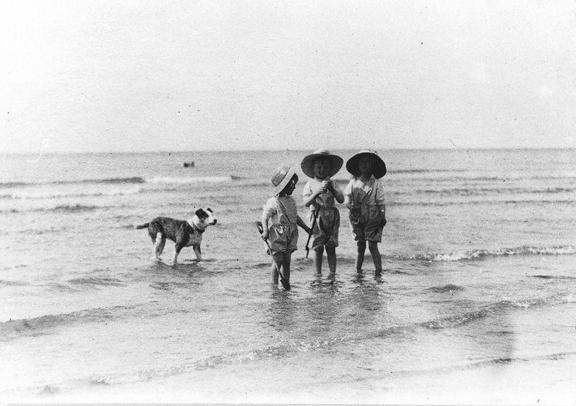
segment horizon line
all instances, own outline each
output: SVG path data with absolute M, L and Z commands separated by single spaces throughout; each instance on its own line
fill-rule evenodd
M 61 155 L 84 154 L 156 154 L 204 153 L 227 152 L 306 152 L 313 149 L 298 149 L 287 148 L 283 149 L 232 149 L 228 150 L 218 149 L 180 150 L 153 150 L 131 151 L 51 151 L 47 152 L 43 151 L 34 151 L 26 152 L 20 151 L 4 152 L 0 152 L 0 155 Z M 369 148 L 378 151 L 472 151 L 511 151 L 534 150 L 575 150 L 576 147 L 457 147 L 452 147 L 440 148 L 436 147 L 430 148 Z M 354 151 L 358 148 L 339 148 L 330 150 L 334 151 Z

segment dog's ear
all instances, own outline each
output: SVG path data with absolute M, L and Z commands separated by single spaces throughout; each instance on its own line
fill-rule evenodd
M 202 209 L 199 209 L 195 211 L 196 216 L 197 216 L 202 219 L 209 217 L 207 213 Z

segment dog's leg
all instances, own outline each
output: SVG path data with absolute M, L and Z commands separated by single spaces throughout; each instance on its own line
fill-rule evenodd
M 201 250 L 199 245 L 193 245 L 193 248 L 198 261 L 201 261 L 202 259 Z
M 166 238 L 162 233 L 158 233 L 156 236 L 155 251 L 155 258 L 156 260 L 160 260 L 160 256 L 163 252 L 166 240 Z
M 174 267 L 177 263 L 177 258 L 180 252 L 183 247 L 182 245 L 176 244 L 175 247 L 174 252 L 173 263 Z

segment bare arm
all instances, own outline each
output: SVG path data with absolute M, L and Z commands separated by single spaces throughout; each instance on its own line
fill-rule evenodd
M 378 181 L 375 183 L 376 189 L 376 200 L 377 204 L 382 216 L 383 221 L 382 222 L 384 226 L 386 223 L 386 209 L 384 201 L 384 196 L 382 184 Z
M 344 196 L 341 190 L 336 186 L 334 184 L 332 180 L 328 183 L 328 188 L 331 192 L 338 203 L 343 203 L 344 201 Z
M 382 217 L 382 226 L 385 226 L 387 222 L 386 217 L 386 209 L 384 204 L 379 204 L 378 207 L 381 213 Z
M 268 238 L 268 230 L 269 228 L 268 223 L 269 217 L 264 213 L 262 217 L 262 226 L 263 230 L 262 235 L 262 239 L 267 240 Z
M 269 231 L 269 223 L 271 216 L 272 218 L 272 213 L 269 206 L 270 202 L 270 199 L 265 205 L 263 209 L 262 218 L 262 229 L 263 227 L 262 237 L 265 241 L 266 240 L 268 239 Z
M 297 225 L 301 227 L 303 229 L 309 234 L 313 233 L 312 232 L 312 231 L 301 218 L 300 216 L 297 216 Z
M 319 190 L 312 194 L 304 197 L 304 205 L 307 207 L 314 203 L 315 199 L 322 193 L 325 191 L 323 189 L 319 189 Z

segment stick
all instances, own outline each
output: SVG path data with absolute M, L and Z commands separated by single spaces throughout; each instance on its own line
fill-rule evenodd
M 283 274 L 280 269 L 281 268 L 277 268 L 278 273 L 280 277 L 281 283 L 284 289 L 289 290 L 290 290 L 290 284 L 285 278 Z M 263 233 L 263 226 L 261 221 L 256 221 L 256 225 L 258 230 L 261 236 Z M 270 245 L 268 241 L 264 240 L 268 248 L 268 252 L 267 250 L 268 255 L 271 255 L 272 250 Z
M 310 230 L 311 228 L 311 232 L 309 234 L 305 248 L 306 250 L 306 258 L 308 258 L 310 247 L 309 249 L 309 244 L 311 237 L 313 233 L 313 230 L 316 224 L 317 219 L 320 209 L 319 207 L 316 207 L 316 211 L 314 215 L 313 221 Z

